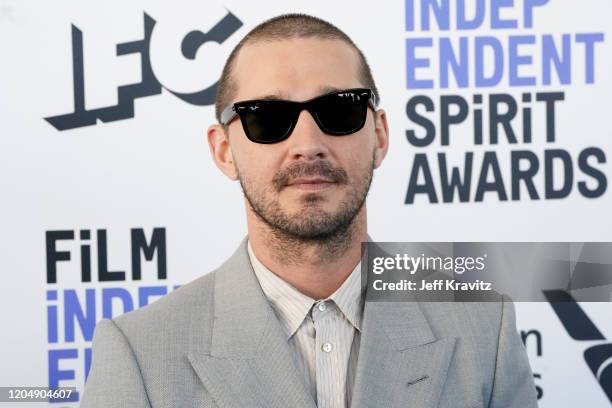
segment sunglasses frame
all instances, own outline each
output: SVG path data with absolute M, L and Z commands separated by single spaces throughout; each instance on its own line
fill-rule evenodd
M 339 136 L 350 135 L 362 129 L 365 124 L 367 117 L 366 113 L 361 124 L 355 129 L 348 132 L 330 132 L 321 122 L 316 112 L 316 104 L 320 99 L 333 95 L 351 92 L 359 94 L 363 97 L 367 97 L 367 106 L 375 112 L 377 108 L 377 103 L 376 96 L 372 90 L 367 88 L 350 88 L 352 89 L 340 90 L 327 93 L 302 102 L 277 99 L 273 99 L 249 100 L 237 102 L 229 106 L 222 111 L 220 123 L 224 126 L 229 125 L 236 117 L 240 118 L 243 129 L 248 139 L 254 143 L 265 144 L 271 144 L 280 142 L 286 140 L 292 133 L 296 125 L 300 114 L 303 110 L 307 110 L 311 115 L 321 130 L 328 135 Z M 268 103 L 277 103 L 279 102 L 289 104 L 294 106 L 297 114 L 287 131 L 280 137 L 271 141 L 263 141 L 252 138 L 249 132 L 245 116 L 247 109 L 257 103 L 263 104 Z

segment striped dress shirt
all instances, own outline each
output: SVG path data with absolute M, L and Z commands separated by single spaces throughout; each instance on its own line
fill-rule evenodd
M 298 370 L 302 373 L 308 389 L 319 408 L 345 408 L 350 407 L 359 350 L 361 320 L 363 312 L 363 301 L 360 268 L 359 262 L 340 288 L 326 299 L 316 300 L 302 293 L 264 266 L 256 257 L 249 241 L 248 253 L 256 276 L 264 293 L 287 335 L 288 342 L 296 359 Z

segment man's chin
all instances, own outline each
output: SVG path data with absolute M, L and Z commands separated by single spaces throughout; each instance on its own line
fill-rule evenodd
M 332 216 L 338 212 L 338 208 L 326 200 L 314 198 L 315 199 L 307 199 L 301 200 L 285 210 L 285 214 L 289 214 L 289 218 L 297 220 L 301 219 L 304 220 L 316 218 L 319 219 L 330 219 L 334 217 Z
M 295 223 L 288 228 L 284 228 L 283 232 L 289 236 L 302 240 L 309 241 L 324 241 L 335 235 L 339 229 L 335 228 L 329 228 L 332 226 L 328 223 L 314 223 L 310 222 L 305 224 Z
M 315 208 L 330 214 L 338 210 L 340 203 L 344 201 L 346 197 L 340 192 L 333 189 L 328 190 L 320 191 L 293 191 L 284 197 L 280 197 L 280 205 L 289 213 L 298 215 L 297 214 L 307 208 Z

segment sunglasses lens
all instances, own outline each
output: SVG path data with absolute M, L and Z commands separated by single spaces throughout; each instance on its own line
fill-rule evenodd
M 247 135 L 250 140 L 257 143 L 274 143 L 287 138 L 294 124 L 295 111 L 295 107 L 283 101 L 262 101 L 249 104 L 240 112 L 240 116 Z
M 303 109 L 307 109 L 313 116 L 321 130 L 330 135 L 340 136 L 354 133 L 360 130 L 365 124 L 371 91 L 367 89 L 354 89 L 332 93 L 304 102 L 298 102 L 279 100 L 269 100 L 247 101 L 235 104 L 234 108 L 239 116 L 247 137 L 253 142 L 266 144 L 279 142 L 288 138 L 296 124 L 300 113 Z
M 347 135 L 355 132 L 361 129 L 365 123 L 367 111 L 367 106 L 369 94 L 361 92 L 350 91 L 346 91 L 323 96 L 317 100 L 314 111 L 319 124 L 326 133 L 334 135 Z

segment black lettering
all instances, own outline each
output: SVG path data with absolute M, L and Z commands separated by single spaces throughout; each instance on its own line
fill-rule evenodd
M 97 233 L 98 265 L 98 278 L 100 282 L 107 281 L 125 281 L 125 271 L 109 271 L 108 266 L 107 245 L 106 230 L 98 230 Z
M 81 272 L 82 282 L 91 282 L 91 253 L 89 244 L 81 244 Z M 90 230 L 80 230 L 80 240 L 90 240 Z
M 132 280 L 141 280 L 141 252 L 143 253 L 146 260 L 151 261 L 157 252 L 157 261 L 158 279 L 166 279 L 167 275 L 166 254 L 166 240 L 164 228 L 154 228 L 149 245 L 147 242 L 143 228 L 133 228 L 131 231 L 131 246 L 132 268 Z
M 412 204 L 414 201 L 415 194 L 427 194 L 430 203 L 437 203 L 438 201 L 433 180 L 427 158 L 426 154 L 422 153 L 415 154 L 405 201 L 406 204 Z M 418 184 L 418 177 L 421 170 L 424 177 L 424 184 Z
M 571 157 L 567 151 L 560 149 L 551 149 L 545 151 L 545 197 L 548 199 L 559 199 L 567 197 L 571 192 L 573 180 L 573 170 Z M 563 174 L 563 183 L 560 189 L 555 189 L 554 182 L 554 160 L 560 160 L 564 169 Z
M 477 145 L 481 145 L 483 142 L 483 127 L 482 112 L 482 108 L 479 107 L 482 102 L 482 94 L 477 94 L 473 96 L 474 110 L 474 143 Z
M 521 330 L 521 335 L 522 341 L 525 347 L 527 348 L 527 341 L 530 336 L 534 336 L 535 337 L 536 355 L 538 356 L 542 356 L 542 338 L 541 333 L 537 330 L 531 330 L 527 332 Z
M 483 201 L 484 193 L 487 192 L 497 192 L 500 201 L 506 201 L 507 197 L 497 157 L 495 152 L 489 151 L 484 154 L 482 166 L 475 198 L 475 202 L 479 202 Z M 493 181 L 487 182 L 490 169 L 493 175 Z
M 473 152 L 466 152 L 465 157 L 465 163 L 463 181 L 458 167 L 451 167 L 451 172 L 450 183 L 448 175 L 446 160 L 446 155 L 443 153 L 438 153 L 439 166 L 440 172 L 442 197 L 444 203 L 453 202 L 455 189 L 457 190 L 460 202 L 468 202 L 470 193 L 473 158 Z
M 491 94 L 489 97 L 489 122 L 490 144 L 498 144 L 498 124 L 501 124 L 510 144 L 517 144 L 517 139 L 511 125 L 511 121 L 516 116 L 517 110 L 517 105 L 513 97 L 508 94 Z M 498 108 L 500 104 L 505 104 L 508 109 L 506 113 L 500 113 Z
M 525 183 L 530 199 L 540 199 L 533 181 L 533 178 L 537 173 L 539 169 L 539 161 L 537 155 L 528 150 L 520 150 L 518 151 L 512 151 L 511 156 L 512 187 L 511 190 L 512 200 L 520 200 L 520 185 L 521 179 Z M 522 160 L 526 160 L 528 163 L 528 167 L 523 170 L 519 167 Z
M 62 261 L 67 261 L 71 259 L 69 251 L 58 251 L 56 247 L 56 242 L 59 240 L 70 240 L 74 239 L 74 231 L 70 230 L 60 230 L 58 231 L 46 231 L 45 237 L 46 239 L 46 255 L 47 277 L 47 283 L 57 283 L 57 262 Z
M 229 10 L 225 17 L 207 32 L 197 31 L 192 31 L 185 36 L 181 45 L 182 55 L 189 59 L 195 59 L 198 49 L 203 45 L 210 42 L 221 44 L 226 40 L 244 24 L 234 15 Z M 192 93 L 181 93 L 168 90 L 173 94 L 184 101 L 196 105 L 207 105 L 214 104 L 218 84 L 216 83 L 209 87 L 200 91 Z
M 578 158 L 578 165 L 581 171 L 595 179 L 598 185 L 593 189 L 589 189 L 586 182 L 582 181 L 578 182 L 578 189 L 583 196 L 587 198 L 597 198 L 604 194 L 607 188 L 607 179 L 604 173 L 598 169 L 589 165 L 588 160 L 591 156 L 595 157 L 598 163 L 606 163 L 605 153 L 601 149 L 594 147 L 583 149 Z
M 432 100 L 426 96 L 421 95 L 410 98 L 406 106 L 406 112 L 409 119 L 413 122 L 423 127 L 426 132 L 423 138 L 417 138 L 415 132 L 412 128 L 406 131 L 406 136 L 410 144 L 416 147 L 425 147 L 432 143 L 435 137 L 436 130 L 433 122 L 426 117 L 421 115 L 417 112 L 417 108 L 419 105 L 423 105 L 426 111 L 430 112 L 434 110 L 434 105 Z
M 522 124 L 523 132 L 523 143 L 532 143 L 532 131 L 531 126 L 532 128 L 531 117 L 531 108 L 528 104 L 522 107 L 522 116 L 523 120 Z M 522 93 L 522 100 L 525 104 L 531 102 L 531 93 Z
M 467 117 L 469 109 L 466 100 L 460 96 L 456 95 L 447 95 L 445 96 L 441 96 L 441 111 L 440 115 L 441 121 L 440 120 L 441 132 L 441 145 L 445 146 L 449 145 L 449 132 L 451 124 L 458 124 L 464 121 Z M 458 110 L 457 114 L 453 115 L 450 114 L 450 106 L 453 105 L 457 106 Z
M 544 101 L 546 105 L 546 142 L 555 142 L 555 102 L 564 100 L 564 92 L 544 92 L 542 93 L 536 93 L 536 101 Z

